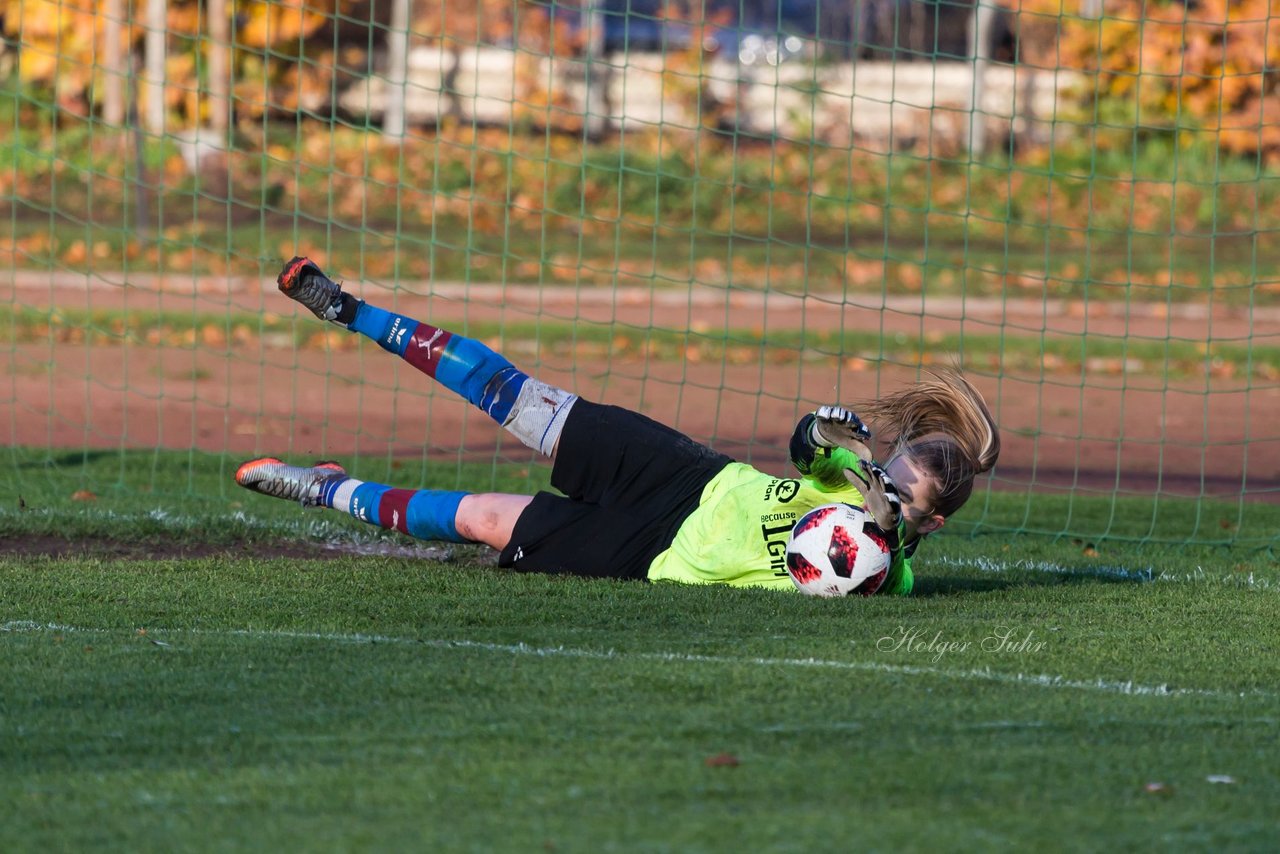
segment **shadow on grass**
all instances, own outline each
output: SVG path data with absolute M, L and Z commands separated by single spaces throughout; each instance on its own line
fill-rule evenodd
M 165 535 L 142 536 L 126 539 L 105 535 L 63 536 L 55 534 L 29 534 L 20 536 L 0 536 L 0 559 L 11 557 L 37 559 L 87 558 L 109 561 L 157 561 L 214 557 L 234 561 L 243 560 L 300 559 L 329 561 L 350 557 L 355 553 L 351 550 L 327 548 L 321 544 L 310 542 L 240 540 L 231 542 L 185 540 Z
M 1005 589 L 1016 586 L 1022 582 L 1000 578 L 934 578 L 917 576 L 911 595 L 914 598 L 923 598 L 973 593 L 982 593 Z
M 22 469 L 37 469 L 41 470 L 75 468 L 81 467 L 109 459 L 120 459 L 122 452 L 118 449 L 102 449 L 78 451 L 50 457 L 37 457 L 16 463 L 16 467 Z
M 1117 573 L 1063 570 L 1051 573 L 1017 574 L 1010 577 L 1001 576 L 933 577 L 927 575 L 917 576 L 911 596 L 919 598 L 964 594 L 983 593 L 1020 587 L 1055 587 L 1074 584 L 1104 584 L 1137 585 L 1149 583 L 1149 578 L 1137 573 L 1124 575 Z

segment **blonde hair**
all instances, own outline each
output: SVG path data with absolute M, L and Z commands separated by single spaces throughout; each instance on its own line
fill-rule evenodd
M 928 373 L 918 382 L 879 399 L 860 405 L 857 411 L 879 429 L 886 431 L 893 454 L 905 456 L 937 481 L 937 494 L 933 497 L 934 512 L 946 517 L 958 510 L 970 497 L 975 476 L 992 469 L 1001 450 L 998 428 L 980 392 L 956 370 L 947 369 Z

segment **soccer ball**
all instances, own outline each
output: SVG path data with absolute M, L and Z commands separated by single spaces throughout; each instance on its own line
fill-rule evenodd
M 831 504 L 816 508 L 800 518 L 791 532 L 786 551 L 786 562 L 789 575 L 801 592 L 824 597 L 874 594 L 884 582 L 891 563 L 889 548 L 883 534 L 871 515 L 864 508 L 847 504 Z

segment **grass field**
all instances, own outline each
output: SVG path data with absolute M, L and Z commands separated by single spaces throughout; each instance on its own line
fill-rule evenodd
M 1014 538 L 1000 531 L 1027 515 L 1026 496 L 991 493 L 976 497 L 969 525 L 957 524 L 918 555 L 918 595 L 907 599 L 811 600 L 796 594 L 508 575 L 479 550 L 423 551 L 342 517 L 241 493 L 230 485 L 231 460 L 195 454 L 49 454 L 12 451 L 0 522 L 0 640 L 6 666 L 0 669 L 0 849 L 576 851 L 1147 849 L 1269 850 L 1276 838 L 1274 806 L 1280 793 L 1274 746 L 1280 710 L 1280 565 L 1267 549 L 1280 508 L 1253 507 L 1223 544 L 1188 547 L 1089 536 L 1115 527 L 1112 502 L 1072 502 L 1074 536 Z M 532 488 L 538 475 L 488 466 L 461 474 L 499 487 Z M 388 473 L 407 483 L 454 482 L 457 470 L 425 474 L 413 465 Z M 60 559 L 21 555 L 24 542 L 66 545 Z M 1214 516 L 1216 507 L 1188 505 L 1195 518 Z
M 1231 30 L 1238 61 L 1205 75 L 1205 23 L 1158 22 L 1190 57 L 1170 127 L 1148 103 L 1162 75 L 1121 73 L 1075 110 L 1035 115 L 1008 151 L 949 146 L 943 121 L 912 142 L 915 104 L 903 102 L 886 149 L 851 120 L 794 140 L 712 131 L 698 95 L 699 127 L 630 121 L 602 140 L 537 124 L 448 119 L 389 141 L 367 121 L 278 104 L 255 120 L 252 105 L 276 89 L 239 86 L 227 156 L 185 162 L 181 121 L 213 118 L 203 37 L 170 35 L 168 131 L 157 136 L 112 126 L 97 108 L 102 73 L 77 74 L 62 50 L 92 52 L 81 3 L 0 6 L 0 284 L 9 287 L 0 343 L 8 358 L 10 443 L 0 454 L 0 851 L 714 852 L 1280 850 L 1280 503 L 1280 404 L 1280 180 L 1261 87 L 1252 125 L 1248 35 Z M 367 342 L 297 318 L 285 299 L 258 292 L 293 254 L 307 254 L 353 285 L 464 318 L 459 331 L 569 378 L 569 389 L 638 389 L 627 405 L 701 417 L 699 433 L 756 452 L 817 396 L 870 393 L 916 369 L 953 362 L 989 382 L 1006 441 L 1000 470 L 916 557 L 914 596 L 822 601 L 792 593 L 518 575 L 500 570 L 486 548 L 417 543 L 337 515 L 251 495 L 232 485 L 235 447 L 357 448 L 353 476 L 405 486 L 527 492 L 546 487 L 549 472 L 502 446 L 482 463 L 466 430 L 446 430 L 430 391 L 394 403 L 400 376 Z M 232 75 L 248 84 L 261 29 L 264 86 L 296 51 L 324 46 L 326 30 L 282 38 L 270 4 L 240 4 Z M 333 4 L 333 49 L 365 4 Z M 1034 103 L 1046 72 L 1017 84 L 1019 103 Z M 518 71 L 511 97 L 543 110 Z M 538 27 L 520 27 L 514 41 L 532 50 Z M 545 92 L 547 115 L 566 111 L 560 93 Z M 48 62 L 52 86 L 27 80 Z
M 719 365 L 718 393 L 737 392 L 725 369 L 775 364 L 837 369 L 850 360 L 915 367 L 942 353 L 989 359 L 1014 396 L 1027 376 L 1069 392 L 1005 435 L 1045 437 L 1030 465 L 1075 465 L 1070 492 L 1009 478 L 980 493 L 917 557 L 915 596 L 832 601 L 784 593 L 515 575 L 498 569 L 489 550 L 412 542 L 341 517 L 247 494 L 230 482 L 236 459 L 197 451 L 58 448 L 116 435 L 92 417 L 97 391 L 129 385 L 133 403 L 167 399 L 193 415 L 235 361 L 275 367 L 262 350 L 346 353 L 333 337 L 281 314 L 240 313 L 215 290 L 142 312 L 125 289 L 115 310 L 57 304 L 43 285 L 14 295 L 0 333 L 15 378 L 47 377 L 48 405 L 10 393 L 10 422 L 38 418 L 49 447 L 0 451 L 0 851 L 97 850 L 469 851 L 1276 850 L 1280 705 L 1280 505 L 1186 500 L 1121 484 L 1119 440 L 1109 483 L 1080 480 L 1084 443 L 1059 460 L 1052 440 L 1113 438 L 1086 418 L 1085 391 L 1163 392 L 1156 439 L 1118 423 L 1125 453 L 1159 440 L 1161 480 L 1202 433 L 1204 457 L 1181 473 L 1208 492 L 1208 459 L 1247 446 L 1249 485 L 1271 498 L 1265 396 L 1275 388 L 1280 349 L 1267 327 L 1181 332 L 1085 324 L 1080 333 L 967 313 L 963 330 L 896 331 L 761 322 L 718 328 L 540 314 L 468 318 L 466 333 L 591 374 L 623 352 L 670 365 Z M 393 163 L 370 130 L 308 123 L 244 144 L 222 174 L 189 176 L 172 141 L 143 145 L 99 123 L 48 114 L 26 91 L 0 87 L 0 219 L 0 266 L 84 282 L 99 295 L 138 272 L 269 278 L 295 251 L 315 255 L 354 280 L 407 287 L 430 281 L 680 293 L 691 286 L 875 304 L 875 296 L 1059 301 L 1169 319 L 1177 309 L 1274 309 L 1278 181 L 1254 159 L 1134 134 L 1130 145 L 1104 151 L 1084 140 L 987 161 L 785 144 L 727 149 L 665 132 L 617 146 L 462 128 L 404 140 Z M 424 456 L 345 459 L 359 478 L 420 487 L 529 491 L 546 486 L 547 470 L 501 456 L 488 463 L 428 460 Z M 121 440 L 137 446 L 152 420 L 185 440 L 160 409 L 122 408 Z M 62 344 L 75 354 L 84 418 L 55 393 Z M 1165 403 L 1204 379 L 1193 422 L 1180 426 Z M 1244 394 L 1244 438 L 1208 431 Z M 151 366 L 95 358 L 154 347 Z M 1057 427 L 1042 415 L 1056 407 L 1079 422 Z M 377 429 L 353 422 L 350 435 L 372 441 Z

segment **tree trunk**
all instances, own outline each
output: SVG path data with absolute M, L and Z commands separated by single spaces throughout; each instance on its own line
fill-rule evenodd
M 156 136 L 163 136 L 165 129 L 165 74 L 167 26 L 166 17 L 166 5 L 164 0 L 146 0 L 145 15 L 145 58 L 143 75 L 146 95 L 145 125 L 148 132 Z
M 383 140 L 396 145 L 402 142 L 406 128 L 407 73 L 410 0 L 393 0 L 390 25 L 387 37 L 387 52 L 386 101 L 383 119 Z

